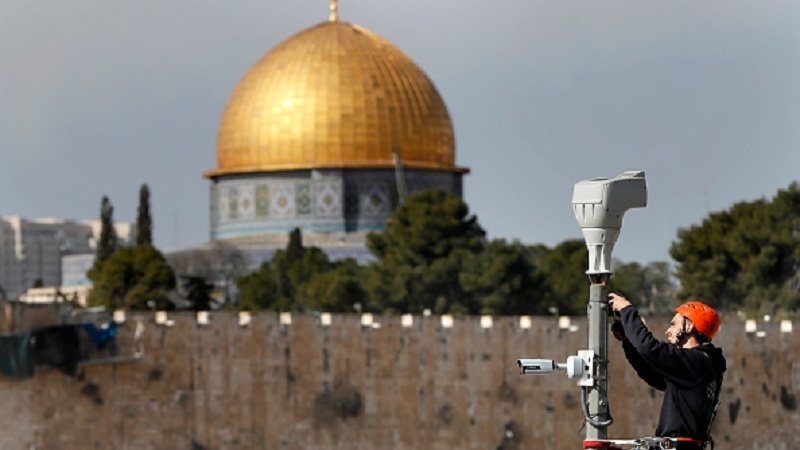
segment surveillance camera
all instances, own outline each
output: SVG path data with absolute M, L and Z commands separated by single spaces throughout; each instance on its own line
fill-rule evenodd
M 521 374 L 545 374 L 550 373 L 556 370 L 557 366 L 553 360 L 541 359 L 531 359 L 527 358 L 525 359 L 518 359 L 517 362 Z
M 645 207 L 647 202 L 647 191 L 644 171 L 627 171 L 611 179 L 598 178 L 577 182 L 574 187 L 572 202 L 574 215 L 583 233 L 589 252 L 589 268 L 586 273 L 603 273 L 610 272 L 612 250 L 621 230 L 623 214 L 629 209 Z
M 568 356 L 566 363 L 558 363 L 549 359 L 542 359 L 524 358 L 516 360 L 518 366 L 521 374 L 546 374 L 551 373 L 557 370 L 565 370 L 569 379 L 579 379 L 579 385 L 584 386 L 592 386 L 594 381 L 594 377 L 592 369 L 594 362 L 594 352 L 591 350 L 579 350 L 577 355 Z

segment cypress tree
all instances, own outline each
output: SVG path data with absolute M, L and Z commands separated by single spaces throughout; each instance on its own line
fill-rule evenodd
M 150 192 L 147 184 L 143 184 L 140 189 L 139 202 L 137 213 L 136 234 L 136 246 L 147 245 L 152 245 L 152 221 L 150 213 Z
M 291 262 L 298 261 L 302 260 L 305 250 L 302 241 L 302 231 L 298 228 L 294 228 L 289 235 L 289 240 L 286 251 L 286 256 L 288 261 Z
M 118 238 L 114 227 L 113 216 L 113 206 L 107 196 L 102 196 L 100 216 L 101 222 L 100 238 L 96 250 L 95 266 L 102 263 L 115 252 L 118 246 Z

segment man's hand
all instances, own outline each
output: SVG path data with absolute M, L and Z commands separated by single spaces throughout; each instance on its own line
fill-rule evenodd
M 627 340 L 622 323 L 618 320 L 615 320 L 611 326 L 611 331 L 614 338 L 621 342 Z
M 618 312 L 626 307 L 632 304 L 624 297 L 616 293 L 612 293 L 608 295 L 608 303 L 614 312 Z
M 608 295 L 608 303 L 612 310 L 617 313 L 626 307 L 632 304 L 623 296 L 618 293 L 612 293 Z M 617 340 L 621 342 L 627 339 L 624 332 L 624 329 L 621 322 L 617 319 L 615 319 L 611 327 L 612 334 Z

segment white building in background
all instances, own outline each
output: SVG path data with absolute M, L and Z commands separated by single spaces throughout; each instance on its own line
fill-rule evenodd
M 13 299 L 18 297 L 36 284 L 47 287 L 62 286 L 64 280 L 78 285 L 85 284 L 85 272 L 91 265 L 99 238 L 101 227 L 101 220 L 76 221 L 65 219 L 48 218 L 28 220 L 19 216 L 0 216 L 0 284 L 7 298 Z M 127 245 L 133 242 L 135 227 L 129 223 L 115 223 L 115 228 L 120 244 Z M 65 280 L 63 264 L 65 258 L 72 262 L 67 267 L 70 280 Z M 84 269 L 77 267 L 77 262 L 84 263 L 89 262 Z
M 31 288 L 18 297 L 20 302 L 41 304 L 59 302 L 73 302 L 82 307 L 86 307 L 89 292 L 91 289 L 91 285 L 83 285 L 81 286 L 49 287 Z
M 62 255 L 61 260 L 61 286 L 91 286 L 91 281 L 87 278 L 87 273 L 94 263 L 95 253 L 88 253 L 84 254 Z

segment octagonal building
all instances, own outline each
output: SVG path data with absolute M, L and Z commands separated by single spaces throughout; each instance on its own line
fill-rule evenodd
M 329 20 L 294 34 L 270 50 L 243 77 L 233 91 L 222 116 L 217 139 L 217 167 L 203 174 L 210 182 L 211 240 L 223 240 L 241 247 L 283 247 L 295 226 L 302 230 L 304 244 L 318 246 L 337 258 L 365 251 L 364 239 L 367 232 L 383 230 L 392 211 L 408 193 L 433 187 L 462 196 L 462 177 L 469 169 L 456 166 L 453 125 L 444 102 L 433 83 L 413 61 L 394 45 L 359 25 L 340 21 L 333 1 Z

